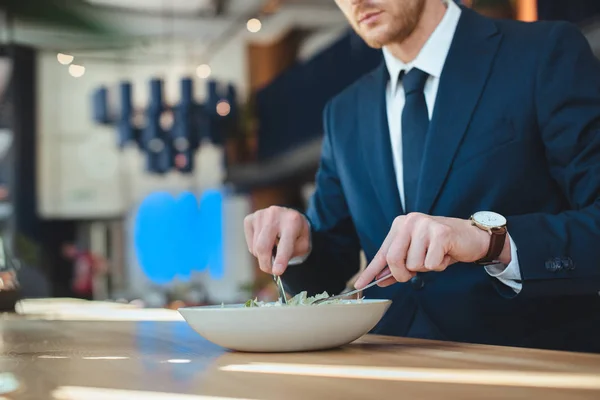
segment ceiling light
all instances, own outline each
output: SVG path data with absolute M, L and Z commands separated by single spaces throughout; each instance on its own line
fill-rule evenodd
M 166 131 L 170 130 L 172 127 L 174 123 L 174 113 L 170 110 L 165 110 L 160 116 L 159 122 L 162 129 Z
M 211 70 L 210 66 L 206 64 L 202 64 L 197 67 L 196 72 L 197 76 L 202 79 L 207 79 L 211 74 Z
M 257 18 L 253 18 L 247 21 L 247 28 L 250 32 L 254 33 L 259 32 L 262 26 L 261 22 Z
M 73 61 L 74 57 L 74 56 L 67 54 L 62 53 L 58 53 L 57 55 L 57 59 L 60 64 L 67 65 L 71 63 Z
M 72 64 L 69 67 L 69 71 L 70 75 L 76 78 L 78 78 L 84 75 L 85 71 L 85 67 L 80 65 Z
M 218 101 L 216 108 L 217 113 L 221 116 L 224 117 L 230 114 L 231 108 L 230 104 L 227 101 L 223 100 L 219 102 Z

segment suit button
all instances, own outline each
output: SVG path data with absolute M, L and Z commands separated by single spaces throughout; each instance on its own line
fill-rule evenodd
M 566 258 L 561 260 L 561 264 L 563 269 L 571 271 L 575 269 L 575 266 L 572 259 L 570 258 Z
M 418 275 L 414 277 L 409 281 L 414 290 L 419 290 L 423 288 L 425 283 L 423 279 L 419 276 Z
M 545 262 L 545 266 L 548 271 L 552 272 L 556 272 L 562 269 L 563 268 L 561 259 L 555 259 L 557 258 L 553 259 L 549 259 Z

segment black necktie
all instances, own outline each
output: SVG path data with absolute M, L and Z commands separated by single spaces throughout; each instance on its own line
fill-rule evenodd
M 412 68 L 405 76 L 401 76 L 405 94 L 405 103 L 402 114 L 403 173 L 405 197 L 405 213 L 409 213 L 415 211 L 416 207 L 416 201 L 417 189 L 421 168 L 426 136 L 429 125 L 429 117 L 424 92 L 425 83 L 428 77 L 428 74 L 416 68 Z

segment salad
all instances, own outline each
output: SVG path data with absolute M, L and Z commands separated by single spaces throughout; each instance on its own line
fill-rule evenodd
M 248 300 L 245 304 L 245 307 L 249 308 L 256 307 L 301 306 L 308 306 L 317 300 L 330 297 L 330 296 L 326 291 L 320 294 L 313 296 L 308 296 L 306 291 L 304 291 L 299 293 L 290 299 L 286 304 L 280 299 L 276 302 L 270 302 L 258 301 L 257 298 Z M 332 300 L 323 302 L 320 304 L 340 304 L 347 303 L 349 300 L 337 299 Z M 358 298 L 359 302 L 363 299 L 362 298 Z

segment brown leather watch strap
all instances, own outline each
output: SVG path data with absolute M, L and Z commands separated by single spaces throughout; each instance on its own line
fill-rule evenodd
M 481 259 L 476 262 L 477 264 L 481 264 L 483 265 L 496 263 L 504 247 L 506 237 L 507 229 L 503 228 L 491 230 L 490 241 L 490 245 L 487 254 Z

